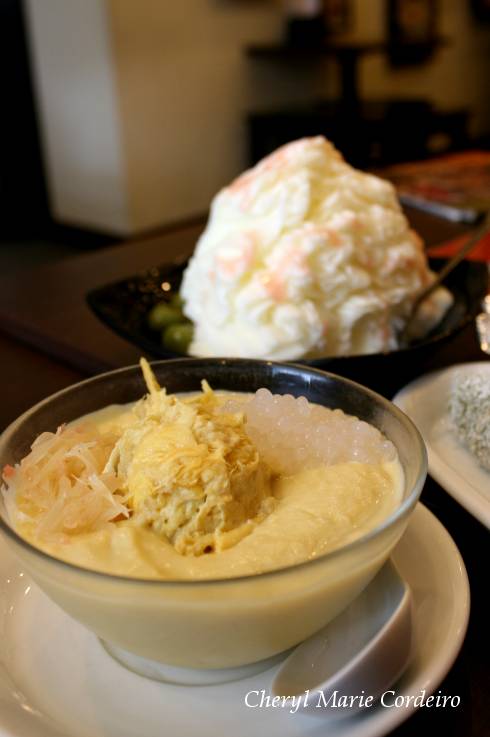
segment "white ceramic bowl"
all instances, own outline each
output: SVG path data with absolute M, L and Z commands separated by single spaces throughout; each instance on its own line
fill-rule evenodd
M 172 392 L 197 391 L 204 376 L 215 389 L 251 392 L 265 386 L 273 392 L 307 396 L 310 401 L 344 410 L 378 427 L 396 446 L 405 477 L 402 501 L 397 509 L 378 527 L 348 545 L 310 561 L 262 574 L 222 580 L 190 581 L 162 581 L 128 578 L 88 570 L 54 558 L 26 542 L 8 525 L 3 509 L 0 529 L 32 578 L 59 606 L 98 635 L 112 653 L 136 670 L 160 678 L 180 681 L 187 679 L 179 669 L 233 669 L 259 663 L 288 649 L 312 634 L 345 608 L 380 569 L 403 532 L 419 496 L 426 476 L 426 454 L 423 442 L 413 423 L 393 404 L 368 389 L 345 379 L 306 366 L 237 359 L 183 359 L 157 362 L 152 365 L 160 384 Z M 37 434 L 112 403 L 125 403 L 141 397 L 145 389 L 138 367 L 130 367 L 95 377 L 53 395 L 26 412 L 5 431 L 0 442 L 0 464 L 15 464 L 25 455 Z M 211 680 L 221 680 L 241 674 L 245 671 L 211 673 Z

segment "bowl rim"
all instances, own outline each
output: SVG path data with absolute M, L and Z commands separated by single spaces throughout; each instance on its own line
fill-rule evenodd
M 480 303 L 486 293 L 488 279 L 485 264 L 480 261 L 464 260 L 454 270 L 452 280 L 457 275 L 464 285 L 468 284 L 468 276 L 462 281 L 462 272 L 465 268 L 471 275 L 475 292 L 475 296 L 457 323 L 438 332 L 438 328 L 446 316 L 446 312 L 428 334 L 411 342 L 405 346 L 375 352 L 290 358 L 283 361 L 275 358 L 276 362 L 293 362 L 320 368 L 333 364 L 333 368 L 349 365 L 353 360 L 374 361 L 380 358 L 403 358 L 449 340 L 470 324 L 478 312 Z M 159 280 L 169 276 L 172 272 L 185 269 L 191 257 L 185 256 L 176 258 L 158 265 L 146 268 L 133 275 L 90 289 L 85 296 L 87 304 L 100 321 L 123 339 L 145 351 L 156 360 L 163 360 L 188 357 L 205 358 L 205 356 L 192 356 L 187 353 L 178 353 L 153 342 L 145 334 L 140 332 L 137 339 L 134 332 L 117 319 L 111 310 L 107 310 L 99 300 L 105 293 L 151 274 L 156 268 L 160 273 Z M 450 259 L 431 255 L 426 252 L 427 261 L 430 269 L 436 265 L 441 267 Z M 444 284 L 454 298 L 455 290 L 450 277 L 449 282 Z M 449 312 L 454 303 L 447 308 Z M 470 297 L 469 290 L 466 296 Z
M 413 437 L 417 451 L 418 465 L 415 471 L 415 482 L 410 493 L 387 518 L 363 535 L 346 544 L 313 558 L 286 566 L 260 572 L 225 578 L 185 579 L 166 579 L 135 577 L 96 570 L 58 558 L 36 546 L 24 538 L 4 520 L 4 516 L 0 513 L 0 531 L 22 548 L 61 569 L 70 571 L 85 578 L 95 577 L 112 583 L 131 584 L 141 586 L 186 587 L 221 585 L 287 575 L 293 571 L 311 568 L 355 550 L 378 536 L 408 514 L 415 507 L 425 482 L 428 470 L 428 460 L 426 447 L 422 437 L 413 421 L 399 408 L 380 394 L 352 380 L 316 367 L 292 362 L 283 362 L 258 359 L 184 357 L 186 358 L 164 359 L 149 362 L 151 366 L 166 365 L 173 366 L 192 363 L 202 365 L 219 363 L 223 365 L 232 364 L 236 365 L 277 366 L 282 369 L 290 369 L 333 379 L 364 393 L 391 413 L 406 427 Z M 34 411 L 59 399 L 73 391 L 107 378 L 140 370 L 139 364 L 134 364 L 98 374 L 71 385 L 45 398 L 27 410 L 5 428 L 0 437 L 0 450 L 10 436 L 24 423 Z M 0 475 L 0 497 L 2 487 Z

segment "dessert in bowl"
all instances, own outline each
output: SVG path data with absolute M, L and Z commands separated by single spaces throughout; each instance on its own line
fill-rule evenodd
M 203 378 L 218 392 L 233 392 L 220 400 L 218 423 L 232 422 L 233 438 L 242 437 L 248 461 L 239 456 L 240 442 L 234 444 L 235 461 L 254 483 L 253 504 L 242 519 L 238 507 L 224 506 L 210 508 L 204 529 L 195 523 L 196 497 L 185 507 L 188 516 L 174 524 L 173 511 L 144 501 L 152 474 L 151 455 L 131 456 L 143 462 L 126 465 L 127 479 L 138 467 L 144 476 L 133 473 L 129 496 L 120 496 L 110 525 L 124 533 L 107 537 L 107 525 L 86 535 L 91 540 L 80 558 L 81 548 L 56 539 L 38 542 L 16 526 L 12 510 L 2 509 L 1 529 L 30 575 L 65 611 L 94 631 L 121 660 L 145 673 L 155 675 L 155 664 L 162 663 L 180 669 L 233 669 L 261 662 L 297 644 L 333 618 L 364 588 L 387 558 L 403 531 L 420 493 L 426 474 L 425 449 L 416 428 L 396 407 L 374 393 L 350 381 L 308 367 L 240 359 L 184 359 L 153 364 L 156 376 L 169 395 L 162 394 L 149 373 L 150 397 L 137 404 L 138 422 L 157 415 L 153 402 L 202 422 L 202 405 L 216 400 L 187 395 L 199 391 Z M 279 487 L 268 486 L 277 459 L 266 455 L 264 470 L 253 454 L 255 445 L 243 436 L 243 416 L 258 390 L 281 394 L 297 397 L 306 413 L 305 402 L 343 411 L 357 427 L 369 423 L 384 452 L 396 453 L 380 460 L 400 469 L 393 477 L 391 501 L 382 514 L 364 525 L 363 499 L 382 507 L 378 481 L 389 477 L 381 473 L 353 511 L 352 526 L 325 544 L 327 526 L 318 527 L 318 516 L 330 519 L 327 509 L 302 510 L 297 498 L 305 493 L 305 484 L 294 487 L 289 505 L 287 481 L 279 479 Z M 30 410 L 5 431 L 0 446 L 0 459 L 8 483 L 37 436 L 112 405 L 122 405 L 139 400 L 146 389 L 138 366 L 98 376 L 54 395 Z M 358 461 L 339 458 L 321 474 L 318 489 L 335 496 L 335 474 L 344 479 L 343 494 L 362 487 L 356 468 L 364 463 L 362 442 Z M 128 445 L 142 449 L 135 422 L 120 434 L 117 454 L 120 475 Z M 206 501 L 199 497 L 197 507 L 212 500 L 212 490 L 207 488 Z M 337 515 L 342 525 L 350 513 L 343 509 Z M 179 440 L 179 453 L 188 448 L 188 440 Z M 211 427 L 209 410 L 201 427 Z M 133 518 L 125 520 L 124 509 L 129 507 Z M 288 467 L 284 476 L 293 478 L 295 470 Z M 143 519 L 147 529 L 133 531 Z M 212 468 L 211 480 L 218 474 L 219 465 Z M 314 467 L 303 472 L 315 475 Z M 266 403 L 276 401 L 267 394 Z M 114 422 L 106 416 L 101 423 Z

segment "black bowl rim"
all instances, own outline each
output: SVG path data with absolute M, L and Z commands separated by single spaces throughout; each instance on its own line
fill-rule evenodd
M 103 580 L 141 586 L 188 587 L 231 584 L 237 582 L 261 579 L 289 574 L 291 571 L 319 565 L 328 559 L 333 560 L 360 547 L 379 535 L 409 513 L 418 500 L 427 476 L 428 464 L 426 446 L 418 429 L 409 417 L 390 401 L 367 387 L 339 375 L 313 367 L 291 362 L 280 362 L 255 359 L 225 358 L 178 358 L 150 362 L 152 366 L 176 367 L 183 364 L 198 364 L 204 366 L 219 363 L 224 366 L 230 364 L 236 365 L 277 366 L 281 369 L 328 377 L 365 394 L 395 416 L 401 423 L 405 425 L 413 437 L 419 460 L 414 487 L 405 500 L 381 523 L 364 535 L 343 546 L 327 552 L 315 558 L 290 565 L 262 572 L 227 578 L 203 579 L 159 579 L 125 576 L 92 569 L 65 561 L 42 550 L 25 539 L 5 522 L 0 514 L 0 529 L 6 536 L 25 549 L 60 568 L 89 578 L 94 576 L 99 580 Z M 111 377 L 139 372 L 141 367 L 137 364 L 102 373 L 71 385 L 45 398 L 23 413 L 6 428 L 0 437 L 0 450 L 8 437 L 24 423 L 35 410 L 61 399 L 71 392 Z
M 437 326 L 426 336 L 405 346 L 388 351 L 342 355 L 330 355 L 291 359 L 286 362 L 294 362 L 309 366 L 322 368 L 331 363 L 340 370 L 351 361 L 364 361 L 375 360 L 381 357 L 392 358 L 400 357 L 438 345 L 455 336 L 472 322 L 479 310 L 479 304 L 487 292 L 488 280 L 486 264 L 479 261 L 465 260 L 454 269 L 453 275 L 463 268 L 471 268 L 478 281 L 473 307 L 468 309 L 456 325 L 437 332 Z M 141 332 L 136 342 L 134 334 L 106 313 L 99 303 L 99 297 L 107 291 L 151 272 L 152 268 L 172 270 L 185 267 L 189 259 L 181 257 L 155 267 L 149 267 L 138 273 L 91 289 L 86 295 L 86 303 L 101 322 L 129 343 L 142 349 L 157 360 L 180 358 L 205 358 L 205 356 L 195 356 L 174 352 L 163 347 L 158 347 Z M 436 263 L 445 264 L 448 259 L 432 257 L 427 260 L 432 264 Z M 446 285 L 450 292 L 453 293 L 450 287 Z

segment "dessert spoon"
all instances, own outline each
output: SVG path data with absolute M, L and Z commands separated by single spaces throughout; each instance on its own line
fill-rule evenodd
M 412 336 L 411 329 L 413 328 L 414 320 L 422 303 L 441 285 L 446 278 L 454 269 L 490 230 L 490 213 L 487 213 L 480 226 L 474 229 L 470 236 L 463 245 L 452 257 L 437 274 L 433 282 L 419 293 L 412 306 L 404 324 L 398 335 L 398 341 L 399 347 L 405 347 L 409 342 Z
M 364 708 L 373 706 L 378 698 L 397 680 L 407 666 L 410 657 L 412 638 L 412 597 L 408 585 L 399 575 L 393 563 L 389 560 L 368 586 L 341 614 L 319 631 L 299 645 L 284 661 L 275 676 L 271 689 L 273 695 L 294 698 L 301 711 L 322 716 L 349 716 Z

